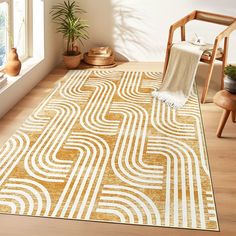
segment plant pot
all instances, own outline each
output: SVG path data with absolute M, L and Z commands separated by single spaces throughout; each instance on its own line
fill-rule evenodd
M 236 95 L 236 80 L 231 78 L 232 77 L 226 76 L 225 75 L 224 82 L 224 89 L 231 93 L 235 93 Z
M 63 60 L 65 65 L 67 69 L 74 69 L 78 68 L 79 65 L 81 61 L 81 53 L 80 53 L 77 55 L 69 56 L 64 54 L 63 56 Z
M 20 73 L 21 67 L 21 61 L 20 61 L 17 53 L 17 49 L 16 48 L 12 48 L 9 53 L 8 56 L 7 63 L 5 67 L 5 71 L 7 75 L 12 76 L 16 76 Z

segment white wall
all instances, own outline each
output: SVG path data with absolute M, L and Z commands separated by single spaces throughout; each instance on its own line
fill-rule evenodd
M 80 0 L 81 5 L 88 13 L 82 17 L 88 19 L 90 27 L 90 39 L 86 44 L 85 50 L 93 46 L 108 45 L 114 48 L 118 53 L 122 55 L 124 59 L 143 61 L 163 61 L 165 52 L 169 26 L 177 20 L 196 9 L 235 16 L 236 16 L 236 1 L 234 0 L 187 0 L 96 0 Z M 208 42 L 213 42 L 215 37 L 223 28 L 212 24 L 204 24 L 198 22 L 198 24 L 192 22 L 189 26 L 190 34 L 189 39 L 193 36 L 195 32 L 206 38 Z M 230 54 L 230 59 L 236 62 L 236 33 L 234 33 L 231 41 Z
M 51 21 L 49 13 L 51 6 L 58 2 L 58 0 L 45 0 L 44 3 L 44 26 L 43 24 L 44 30 L 44 56 L 45 56 L 44 60 L 33 69 L 18 80 L 13 84 L 6 90 L 0 94 L 0 118 L 19 101 L 28 93 L 30 92 L 32 88 L 36 86 L 40 80 L 44 78 L 61 60 L 62 48 L 62 41 L 59 35 L 55 33 L 55 25 Z M 37 43 L 37 38 L 35 47 L 41 47 Z M 37 28 L 33 31 L 40 31 Z M 38 43 L 42 43 L 39 40 Z

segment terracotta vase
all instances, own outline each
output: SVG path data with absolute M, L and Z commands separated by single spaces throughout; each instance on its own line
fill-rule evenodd
M 21 61 L 20 61 L 17 53 L 17 49 L 16 48 L 12 48 L 9 53 L 8 56 L 7 65 L 6 63 L 5 71 L 7 75 L 11 76 L 15 76 L 19 75 L 21 68 Z

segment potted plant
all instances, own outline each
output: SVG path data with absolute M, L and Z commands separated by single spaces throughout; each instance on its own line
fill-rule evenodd
M 225 67 L 224 72 L 224 73 L 226 76 L 224 80 L 224 86 L 225 90 L 229 91 L 231 93 L 236 93 L 236 66 L 230 65 L 229 65 Z
M 86 11 L 81 9 L 76 1 L 72 1 L 68 0 L 58 4 L 54 5 L 50 13 L 52 17 L 54 23 L 58 24 L 57 32 L 61 33 L 66 40 L 67 41 L 66 46 L 66 50 L 63 55 L 64 65 L 69 69 L 73 69 L 77 68 L 80 63 L 81 57 L 81 53 L 77 44 L 78 40 L 83 46 L 82 40 L 88 39 L 88 34 L 87 30 L 88 26 L 85 21 L 84 21 L 78 16 Z

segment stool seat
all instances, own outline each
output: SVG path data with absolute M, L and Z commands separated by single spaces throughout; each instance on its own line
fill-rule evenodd
M 214 103 L 220 107 L 224 109 L 224 111 L 218 128 L 217 133 L 217 137 L 221 137 L 222 132 L 224 128 L 230 113 L 232 113 L 232 121 L 235 122 L 236 118 L 236 94 L 233 94 L 225 90 L 220 90 L 222 91 L 217 92 L 213 99 Z
M 213 99 L 214 103 L 220 107 L 226 110 L 232 111 L 236 111 L 236 94 L 233 94 L 225 90 L 220 90 L 222 91 L 217 92 Z

